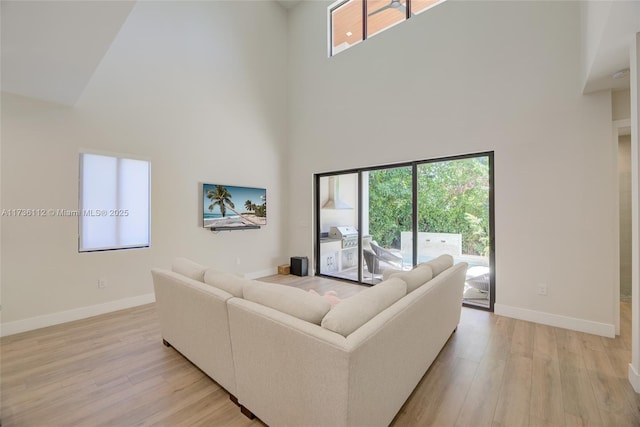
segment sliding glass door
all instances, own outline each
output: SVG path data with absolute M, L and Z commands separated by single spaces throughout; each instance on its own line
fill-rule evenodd
M 359 177 L 357 173 L 347 173 L 343 174 L 336 174 L 320 177 L 318 181 L 319 201 L 319 262 L 317 263 L 320 274 L 332 277 L 359 281 L 358 256 L 358 202 L 359 198 L 358 185 Z
M 493 152 L 439 159 L 419 161 L 401 164 L 316 175 L 316 215 L 317 219 L 316 274 L 354 281 L 373 286 L 382 280 L 384 270 L 410 270 L 414 266 L 443 254 L 451 254 L 456 262 L 465 262 L 469 264 L 464 293 L 464 303 L 493 310 L 495 282 L 493 231 Z
M 423 262 L 443 254 L 451 254 L 456 262 L 467 262 L 469 266 L 465 285 L 464 300 L 467 304 L 479 305 L 487 308 L 491 306 L 490 266 L 491 262 L 490 179 L 490 157 L 485 155 L 463 158 L 417 164 L 417 190 L 418 216 L 416 237 L 418 262 Z
M 386 269 L 409 270 L 413 264 L 412 232 L 413 228 L 413 171 L 411 166 L 376 169 L 362 172 L 362 195 L 363 205 L 362 226 L 363 234 L 361 244 L 364 262 L 364 282 L 374 284 L 380 282 L 382 278 L 382 271 Z

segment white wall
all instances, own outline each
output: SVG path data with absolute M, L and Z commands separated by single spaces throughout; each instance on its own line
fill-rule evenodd
M 631 302 L 632 288 L 631 268 L 632 250 L 632 233 L 631 190 L 631 135 L 619 136 L 618 143 L 618 166 L 619 206 L 620 224 L 619 228 L 620 262 L 620 301 Z
M 632 215 L 632 358 L 629 368 L 629 379 L 636 392 L 640 393 L 640 327 L 640 271 L 640 149 L 640 56 L 640 32 L 637 32 L 630 44 L 630 105 L 631 137 Z
M 612 121 L 630 119 L 630 110 L 631 106 L 630 101 L 630 93 L 629 89 L 620 90 L 612 91 Z
M 593 66 L 605 32 L 613 3 L 613 0 L 603 0 L 601 1 L 583 1 L 579 2 L 580 6 L 581 18 L 582 64 L 582 76 L 585 87 L 591 74 Z
M 77 218 L 2 217 L 2 321 L 5 334 L 29 326 L 41 326 L 49 321 L 92 313 L 85 307 L 112 308 L 121 300 L 137 302 L 153 293 L 150 271 L 151 267 L 168 267 L 175 256 L 186 256 L 205 264 L 250 275 L 274 271 L 284 260 L 283 234 L 286 169 L 286 11 L 274 2 L 138 2 L 75 107 L 69 108 L 2 93 L 2 208 L 78 208 L 78 153 L 81 147 L 149 157 L 152 169 L 152 242 L 151 249 L 79 254 L 77 250 Z M 267 187 L 268 198 L 268 225 L 260 230 L 213 233 L 201 228 L 201 182 Z M 97 289 L 98 277 L 108 279 L 107 289 Z
M 614 221 L 617 201 L 615 145 L 611 141 L 611 102 L 609 92 L 583 96 L 580 33 L 580 5 L 576 2 L 447 2 L 333 57 L 326 58 L 326 2 L 303 2 L 290 12 L 290 147 L 292 159 L 288 193 L 296 210 L 292 212 L 289 246 L 292 253 L 313 256 L 312 190 L 312 173 L 490 150 L 495 150 L 496 266 L 496 310 L 509 315 L 610 335 L 614 330 L 614 286 L 610 279 L 618 268 L 614 255 L 617 242 Z M 537 295 L 537 284 L 548 284 L 548 297 Z

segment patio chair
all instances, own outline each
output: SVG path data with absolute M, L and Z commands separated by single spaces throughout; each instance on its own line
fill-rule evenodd
M 490 283 L 490 268 L 483 266 L 473 266 L 475 267 L 470 267 L 467 271 L 465 282 L 467 285 L 478 290 L 482 292 L 488 292 Z
M 375 241 L 371 241 L 370 245 L 373 251 L 378 258 L 388 263 L 394 267 L 398 269 L 403 270 L 403 258 L 400 254 L 384 248 L 380 247 Z
M 371 275 L 371 283 L 374 284 L 374 279 L 381 279 L 383 270 L 380 266 L 380 260 L 372 250 L 364 248 L 363 251 L 363 255 L 365 263 L 367 270 Z

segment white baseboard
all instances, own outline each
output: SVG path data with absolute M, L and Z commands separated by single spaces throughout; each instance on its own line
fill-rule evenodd
M 59 324 L 91 317 L 124 309 L 155 302 L 155 293 L 151 293 L 143 295 L 117 300 L 95 305 L 29 318 L 21 320 L 0 324 L 0 336 L 6 336 L 42 328 Z
M 495 314 L 504 316 L 567 329 L 613 338 L 615 337 L 615 325 L 597 322 L 576 318 L 521 308 L 495 303 L 494 308 Z
M 631 384 L 636 393 L 640 393 L 640 375 L 634 368 L 632 364 L 629 364 L 629 373 L 628 377 Z

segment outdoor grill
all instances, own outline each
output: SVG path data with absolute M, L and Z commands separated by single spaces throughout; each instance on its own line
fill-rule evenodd
M 358 245 L 358 232 L 355 227 L 351 226 L 339 226 L 335 227 L 330 227 L 328 237 L 334 239 L 341 239 L 342 248 L 356 248 Z

